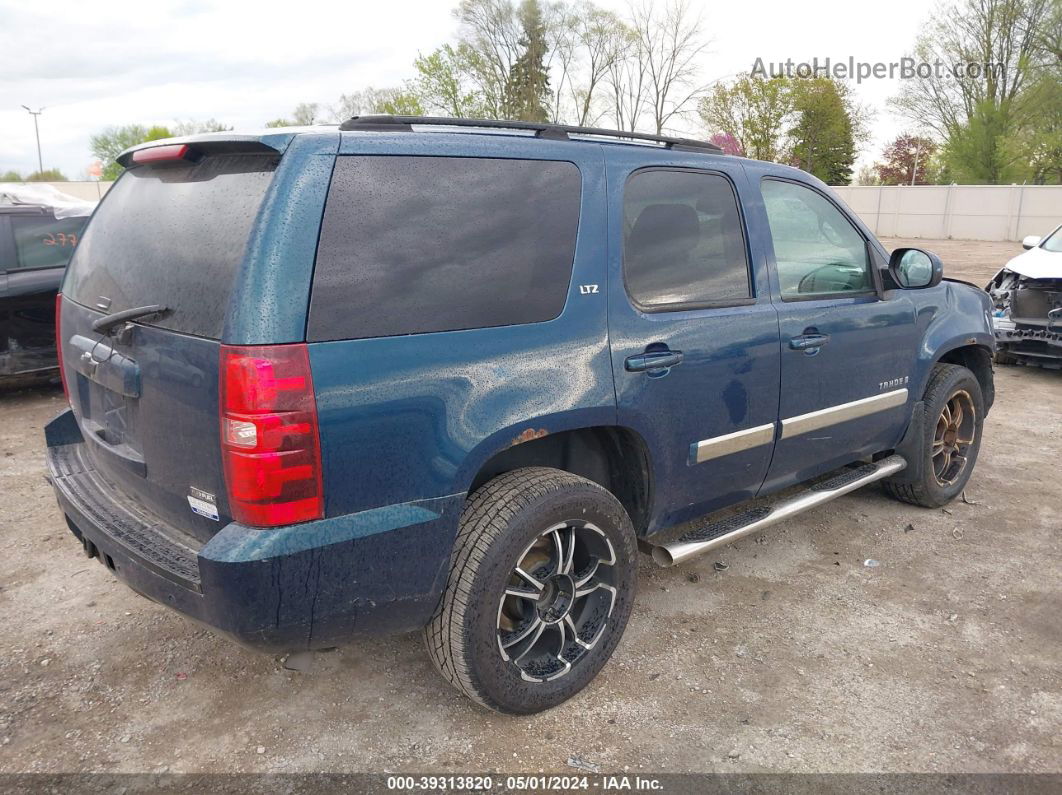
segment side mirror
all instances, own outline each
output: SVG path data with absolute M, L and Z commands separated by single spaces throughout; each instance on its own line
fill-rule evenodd
M 943 277 L 943 264 L 938 256 L 930 252 L 915 248 L 898 248 L 892 252 L 888 268 L 889 273 L 897 286 L 904 289 L 918 289 L 932 287 L 938 285 Z
M 1037 247 L 1041 241 L 1041 237 L 1033 235 L 1025 237 L 1022 241 L 1023 249 L 1028 250 Z

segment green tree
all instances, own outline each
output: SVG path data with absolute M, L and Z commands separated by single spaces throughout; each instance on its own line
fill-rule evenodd
M 793 164 L 832 185 L 846 185 L 851 182 L 853 165 L 856 157 L 857 139 L 864 136 L 858 111 L 846 86 L 826 77 L 809 78 L 798 78 L 791 81 L 792 107 L 795 117 L 789 130 L 791 160 Z
M 794 101 L 791 81 L 783 77 L 769 78 L 744 74 L 729 83 L 718 83 L 702 98 L 698 109 L 700 117 L 711 132 L 726 134 L 734 138 L 746 156 L 755 159 L 778 162 L 789 159 L 788 131 L 794 107 Z
M 420 116 L 425 115 L 425 110 L 420 96 L 410 90 L 403 90 L 392 94 L 380 104 L 380 112 L 385 114 L 398 115 Z
M 943 159 L 953 178 L 970 182 L 1000 184 L 1029 177 L 1028 163 L 1023 161 L 1030 147 L 1038 148 L 1023 132 L 1036 127 L 1036 116 L 1043 112 L 1030 97 L 1041 70 L 1058 69 L 1058 0 L 951 0 L 937 7 L 914 49 L 914 60 L 947 67 L 903 81 L 900 94 L 890 103 L 913 121 L 933 131 L 945 141 Z M 951 65 L 970 65 L 956 76 L 950 70 Z
M 370 86 L 364 89 L 341 95 L 334 114 L 337 121 L 343 121 L 355 116 L 379 114 L 406 115 L 423 115 L 423 108 L 419 98 L 405 88 L 392 88 L 376 89 Z
M 104 164 L 101 180 L 115 180 L 123 169 L 116 161 L 117 156 L 127 148 L 149 141 L 172 137 L 172 133 L 168 128 L 161 126 L 146 127 L 138 124 L 110 127 L 90 137 L 90 152 Z
M 528 121 L 545 122 L 550 120 L 550 102 L 552 95 L 546 61 L 548 47 L 546 28 L 538 0 L 523 0 L 518 11 L 523 33 L 519 43 L 523 51 L 512 66 L 506 83 L 503 104 L 503 113 L 506 118 Z
M 69 180 L 59 169 L 52 169 L 46 169 L 42 171 L 36 171 L 28 175 L 25 179 L 26 182 L 64 182 Z
M 497 118 L 500 114 L 500 108 L 493 107 L 480 89 L 487 76 L 480 58 L 467 43 L 460 43 L 455 47 L 449 44 L 444 45 L 428 55 L 419 55 L 414 62 L 416 77 L 406 86 L 406 96 L 431 113 L 458 118 Z
M 1005 137 L 1003 147 L 1013 158 L 1015 171 L 1019 171 L 1022 179 L 1037 184 L 1062 184 L 1062 67 L 1046 70 L 1028 90 L 1026 97 L 1034 111 L 1029 113 L 1025 122 L 1014 132 Z
M 9 170 L 0 176 L 0 182 L 19 182 L 23 181 L 19 172 L 13 170 Z

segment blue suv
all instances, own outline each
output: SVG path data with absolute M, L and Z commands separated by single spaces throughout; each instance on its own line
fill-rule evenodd
M 126 170 L 99 206 L 75 251 L 57 306 L 61 368 L 70 407 L 46 427 L 50 476 L 69 528 L 85 548 L 136 591 L 249 645 L 276 653 L 336 646 L 361 634 L 423 629 L 429 654 L 444 677 L 480 704 L 506 713 L 531 713 L 556 705 L 582 689 L 610 658 L 631 613 L 639 548 L 669 566 L 877 480 L 905 503 L 936 507 L 958 495 L 972 472 L 992 395 L 990 299 L 975 287 L 943 279 L 939 258 L 914 248 L 888 253 L 820 181 L 794 168 L 722 155 L 704 142 L 554 125 L 387 116 L 354 118 L 337 127 L 200 136 L 147 143 L 120 155 Z

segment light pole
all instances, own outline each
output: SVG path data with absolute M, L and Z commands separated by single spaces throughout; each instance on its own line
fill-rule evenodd
M 39 135 L 38 118 L 42 113 L 45 108 L 41 107 L 36 111 L 25 105 L 21 105 L 33 116 L 35 129 L 38 157 L 38 173 L 43 173 L 43 168 L 40 143 Z

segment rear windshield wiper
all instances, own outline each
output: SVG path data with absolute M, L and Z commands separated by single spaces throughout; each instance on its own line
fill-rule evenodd
M 124 322 L 167 311 L 167 307 L 160 305 L 150 305 L 123 310 L 107 315 L 96 320 L 92 324 L 92 330 L 98 333 L 106 333 L 115 326 Z

